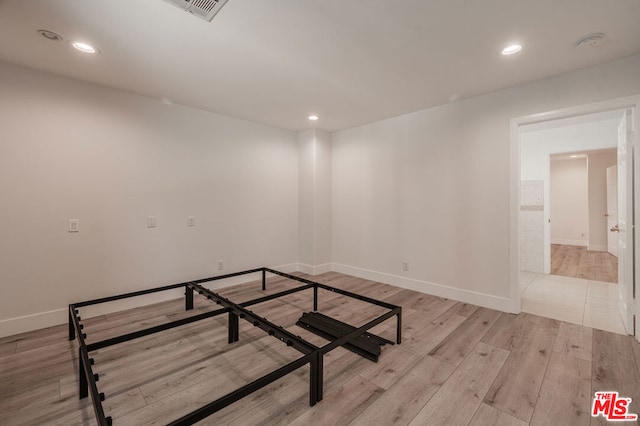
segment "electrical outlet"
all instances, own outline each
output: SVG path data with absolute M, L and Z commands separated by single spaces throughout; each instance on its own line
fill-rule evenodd
M 219 260 L 218 263 L 218 270 L 223 270 L 224 268 L 224 262 L 223 260 Z
M 191 227 L 195 226 L 195 220 L 194 216 L 188 216 L 187 220 L 187 224 L 190 228 Z
M 154 216 L 148 216 L 147 219 L 147 227 L 150 228 L 155 228 L 156 226 L 156 217 Z
M 409 271 L 409 263 L 407 261 L 403 261 L 402 264 L 402 270 L 405 271 Z
M 69 232 L 79 232 L 79 219 L 70 219 L 69 222 Z

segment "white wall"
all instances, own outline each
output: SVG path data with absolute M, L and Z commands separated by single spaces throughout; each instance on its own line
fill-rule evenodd
M 295 133 L 181 106 L 168 106 L 157 100 L 0 63 L 0 290 L 0 336 L 66 321 L 66 304 L 83 300 L 256 267 L 296 265 L 298 250 L 298 150 Z M 80 218 L 80 233 L 67 233 L 69 218 Z M 157 216 L 157 229 L 146 228 L 146 216 Z M 186 227 L 188 215 L 195 215 L 196 227 Z M 225 260 L 225 271 L 217 271 L 217 260 Z
M 587 157 L 572 159 L 551 161 L 550 177 L 551 197 L 551 243 L 580 246 L 587 247 L 589 239 L 588 233 L 589 227 L 588 196 L 588 178 Z
M 559 76 L 338 132 L 333 135 L 333 257 L 334 269 L 428 292 L 505 310 L 511 310 L 509 273 L 510 245 L 510 206 L 517 200 L 510 200 L 510 119 L 547 111 L 640 93 L 640 55 Z M 409 271 L 401 271 L 402 260 L 409 261 Z
M 603 215 L 607 213 L 607 205 L 606 172 L 607 167 L 617 164 L 617 154 L 615 150 L 590 153 L 588 154 L 589 204 L 589 240 L 588 249 L 596 251 L 607 251 L 607 239 L 608 235 L 607 218 Z

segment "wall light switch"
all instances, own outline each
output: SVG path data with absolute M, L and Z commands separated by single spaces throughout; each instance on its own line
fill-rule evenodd
M 150 228 L 155 228 L 156 226 L 156 217 L 154 216 L 148 216 L 147 219 L 147 227 Z
M 188 216 L 187 221 L 187 225 L 191 227 L 195 226 L 195 220 L 194 216 Z
M 79 232 L 79 219 L 70 219 L 69 222 L 69 232 Z

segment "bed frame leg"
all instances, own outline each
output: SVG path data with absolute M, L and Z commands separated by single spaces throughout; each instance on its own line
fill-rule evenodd
M 317 285 L 313 287 L 314 291 L 314 300 L 313 311 L 316 312 L 318 311 L 318 289 Z
M 314 406 L 318 402 L 320 402 L 323 398 L 323 355 L 320 351 L 316 351 L 313 359 L 310 364 L 310 406 Z
M 193 295 L 194 297 L 194 292 L 192 288 L 190 287 L 185 287 L 185 310 L 192 310 L 193 308 L 194 302 Z
M 230 344 L 239 341 L 239 316 L 229 311 L 229 328 L 228 343 Z
M 79 364 L 79 399 L 82 399 L 88 397 L 88 383 L 87 378 L 85 374 L 85 368 L 82 353 L 82 348 L 79 348 L 79 358 L 78 356 Z
M 397 344 L 401 344 L 402 336 L 402 313 L 401 308 L 397 315 Z
M 262 273 L 262 290 L 265 291 L 266 291 L 266 272 L 263 268 Z
M 72 312 L 73 306 L 69 306 L 68 319 L 69 335 L 69 339 L 70 341 L 74 340 L 76 336 L 75 331 L 75 329 L 73 321 Z

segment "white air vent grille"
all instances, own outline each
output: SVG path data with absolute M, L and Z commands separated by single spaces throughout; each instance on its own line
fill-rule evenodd
M 227 1 L 228 0 L 164 0 L 196 16 L 211 22 L 213 18 Z

